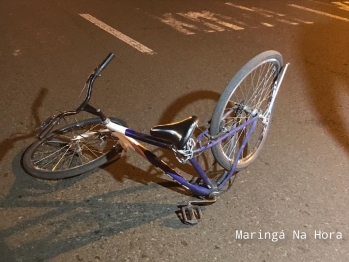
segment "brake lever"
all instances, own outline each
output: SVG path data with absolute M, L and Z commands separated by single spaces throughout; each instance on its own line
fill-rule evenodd
M 59 115 L 55 117 L 46 125 L 38 136 L 39 139 L 41 139 L 45 137 L 46 137 L 47 134 L 51 131 L 53 127 L 57 125 L 62 117 L 63 116 Z
M 48 117 L 45 121 L 43 121 L 41 125 L 36 128 L 35 131 L 40 131 L 44 129 L 50 124 L 51 124 L 55 117 L 56 117 L 55 115 L 53 116 Z

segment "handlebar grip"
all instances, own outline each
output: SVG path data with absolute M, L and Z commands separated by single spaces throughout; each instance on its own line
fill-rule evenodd
M 110 62 L 114 57 L 114 54 L 112 53 L 110 53 L 105 59 L 97 68 L 95 74 L 98 75 L 99 75 Z

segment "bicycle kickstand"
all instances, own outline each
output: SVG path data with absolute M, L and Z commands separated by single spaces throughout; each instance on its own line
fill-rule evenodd
M 181 213 L 181 218 L 183 223 L 187 224 L 194 225 L 201 221 L 202 217 L 202 215 L 201 206 L 206 205 L 212 204 L 216 202 L 216 198 L 215 196 L 211 199 L 200 200 L 192 201 L 188 201 L 187 205 L 185 205 L 179 206 Z

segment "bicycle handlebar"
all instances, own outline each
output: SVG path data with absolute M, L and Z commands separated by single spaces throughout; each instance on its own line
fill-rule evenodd
M 74 115 L 85 109 L 86 106 L 86 111 L 97 115 L 101 117 L 101 118 L 105 118 L 101 111 L 95 110 L 92 106 L 88 105 L 88 103 L 91 97 L 93 84 L 95 80 L 101 73 L 114 57 L 114 53 L 110 53 L 104 60 L 101 64 L 99 64 L 95 70 L 90 75 L 86 83 L 87 87 L 87 93 L 86 97 L 79 107 L 76 110 L 72 111 L 66 111 L 61 113 L 56 116 L 51 117 L 51 119 L 45 121 L 39 129 L 42 129 L 42 132 L 38 135 L 39 139 L 40 139 L 46 136 L 52 129 L 55 125 L 59 123 L 60 119 L 66 116 L 70 115 Z
M 84 109 L 85 105 L 86 106 L 90 99 L 92 91 L 93 84 L 96 78 L 100 76 L 100 74 L 110 62 L 114 57 L 114 53 L 110 53 L 104 60 L 93 72 L 89 77 L 86 83 L 87 87 L 87 94 L 85 99 L 82 103 L 76 110 L 78 112 L 79 112 Z
M 97 67 L 95 71 L 95 75 L 99 76 L 99 75 L 110 62 L 114 57 L 114 54 L 112 53 L 110 53 L 101 64 Z
M 42 129 L 42 130 L 38 136 L 39 139 L 41 139 L 44 137 L 52 130 L 54 126 L 58 124 L 61 119 L 66 116 L 73 115 L 77 113 L 77 111 L 66 111 L 54 116 L 53 116 L 44 121 L 44 123 L 37 129 Z

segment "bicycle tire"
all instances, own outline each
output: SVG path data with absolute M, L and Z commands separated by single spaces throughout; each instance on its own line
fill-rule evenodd
M 228 84 L 222 94 L 213 112 L 210 128 L 210 136 L 217 136 L 223 129 L 228 130 L 234 128 L 250 119 L 252 114 L 262 114 L 270 107 L 270 113 L 265 119 L 266 123 L 262 122 L 261 118 L 258 118 L 256 127 L 238 160 L 236 171 L 242 170 L 251 164 L 258 157 L 265 142 L 270 127 L 270 123 L 275 103 L 271 105 L 270 102 L 275 93 L 273 88 L 278 74 L 283 64 L 282 55 L 277 52 L 272 50 L 261 53 L 253 58 L 242 67 L 235 75 Z M 232 167 L 243 139 L 251 126 L 249 125 L 244 128 L 215 146 L 211 150 L 217 162 L 226 170 L 230 170 Z M 242 94 L 242 99 L 237 98 L 239 94 Z M 256 79 L 258 83 L 251 83 Z M 263 79 L 266 82 L 262 83 Z
M 117 137 L 111 136 L 112 131 L 106 130 L 105 126 L 101 124 L 101 118 L 91 118 L 67 125 L 48 134 L 43 138 L 37 140 L 27 148 L 22 157 L 22 165 L 24 170 L 29 174 L 37 178 L 46 179 L 62 179 L 76 176 L 85 173 L 110 161 L 118 159 L 121 155 L 123 148 L 119 143 Z M 127 126 L 123 120 L 115 118 L 109 118 L 113 122 L 125 126 Z M 91 131 L 94 133 L 91 136 L 76 138 L 86 131 Z

